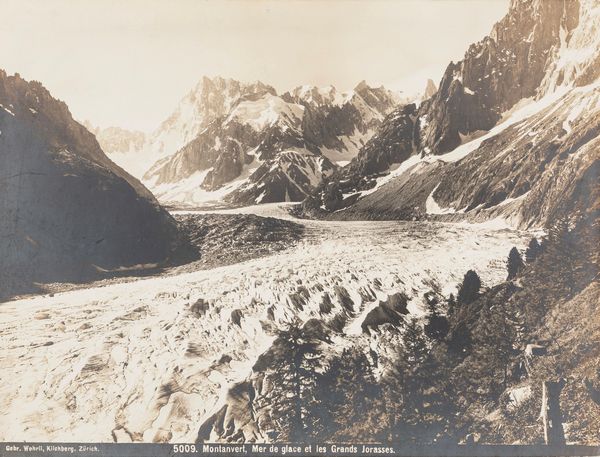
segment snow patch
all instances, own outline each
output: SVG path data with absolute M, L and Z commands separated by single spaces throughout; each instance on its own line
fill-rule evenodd
M 438 188 L 440 184 L 438 184 L 432 191 L 429 195 L 426 201 L 426 212 L 429 214 L 452 214 L 457 211 L 452 207 L 445 208 L 441 208 L 435 201 L 433 195 Z
M 13 112 L 9 109 L 4 106 L 5 105 L 0 104 L 0 108 L 4 109 L 6 112 L 14 117 L 15 116 L 14 112 Z
M 302 121 L 304 110 L 302 105 L 288 103 L 279 97 L 268 94 L 255 101 L 244 101 L 238 104 L 232 111 L 227 118 L 226 123 L 235 120 L 240 123 L 249 125 L 257 131 L 261 131 L 266 127 L 275 123 L 280 119 L 284 119 L 290 122 L 297 123 Z

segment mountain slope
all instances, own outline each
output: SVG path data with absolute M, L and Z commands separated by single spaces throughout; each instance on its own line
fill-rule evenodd
M 175 222 L 160 206 L 151 193 L 138 181 L 108 159 L 92 134 L 74 120 L 65 104 L 53 98 L 39 82 L 26 82 L 17 75 L 9 77 L 3 70 L 0 74 L 0 188 L 2 195 L 0 202 L 0 229 L 3 260 L 0 271 L 4 295 L 30 287 L 32 282 L 77 281 L 87 279 L 102 270 L 134 265 L 161 262 L 168 257 L 178 240 Z
M 600 126 L 600 86 L 588 86 L 554 98 L 553 103 L 531 103 L 524 111 L 548 104 L 535 114 L 511 125 L 511 119 L 500 124 L 491 132 L 496 133 L 466 144 L 445 155 L 437 156 L 413 156 L 384 178 L 372 179 L 375 188 L 356 192 L 345 198 L 349 203 L 361 196 L 355 204 L 342 211 L 334 213 L 329 217 L 357 219 L 435 218 L 447 220 L 483 220 L 500 216 L 524 226 L 539 226 L 566 214 L 586 210 L 588 198 L 598 192 L 597 179 L 600 168 L 599 140 Z M 346 203 L 338 199 L 331 207 L 342 208 Z
M 596 140 L 600 126 L 598 115 L 599 45 L 599 2 L 593 0 L 580 2 L 544 1 L 513 1 L 508 15 L 494 27 L 490 36 L 469 48 L 462 62 L 450 64 L 435 95 L 423 103 L 411 117 L 397 115 L 388 117 L 379 130 L 348 167 L 335 174 L 304 204 L 307 211 L 319 214 L 322 210 L 337 211 L 330 218 L 403 218 L 484 219 L 501 215 L 525 226 L 542 225 L 558 215 L 583 206 L 597 176 L 599 155 Z
M 579 1 L 529 1 L 513 0 L 507 15 L 494 26 L 489 36 L 470 46 L 462 62 L 450 63 L 440 83 L 439 89 L 420 113 L 427 116 L 427 123 L 419 128 L 420 149 L 436 154 L 441 154 L 452 150 L 461 143 L 460 135 L 466 135 L 479 130 L 490 130 L 500 119 L 502 114 L 520 100 L 536 95 L 552 58 L 552 49 L 559 45 L 563 34 L 568 36 L 579 23 Z

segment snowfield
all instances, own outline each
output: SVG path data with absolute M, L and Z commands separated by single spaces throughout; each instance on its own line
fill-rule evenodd
M 201 424 L 225 403 L 229 387 L 249 377 L 257 357 L 268 349 L 274 338 L 269 326 L 281 327 L 293 318 L 321 318 L 318 305 L 326 292 L 332 297 L 335 312 L 343 307 L 336 300 L 335 289 L 344 288 L 353 302 L 356 316 L 346 324 L 345 338 L 368 338 L 360 333 L 360 322 L 376 301 L 365 301 L 364 290 L 370 290 L 380 301 L 397 292 L 405 292 L 410 298 L 409 311 L 418 315 L 423 312 L 420 298 L 431 280 L 438 282 L 446 293 L 451 292 L 468 269 L 476 268 L 486 286 L 506 279 L 504 260 L 512 246 L 524 247 L 529 233 L 480 225 L 415 222 L 339 222 L 295 220 L 306 225 L 306 237 L 287 251 L 229 266 L 177 275 L 147 278 L 0 304 L 0 370 L 4 381 L 0 385 L 0 440 L 7 441 L 194 442 Z M 246 210 L 275 216 L 286 214 L 281 205 L 262 205 Z M 301 286 L 309 292 L 304 306 L 298 306 L 294 297 Z M 202 298 L 201 306 L 190 307 Z

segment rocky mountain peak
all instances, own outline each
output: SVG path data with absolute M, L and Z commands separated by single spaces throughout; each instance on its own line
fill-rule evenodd
M 437 88 L 433 80 L 432 79 L 428 79 L 422 96 L 422 100 L 426 100 L 432 97 L 437 92 Z
M 241 100 L 248 97 L 258 97 L 266 94 L 277 95 L 274 88 L 259 81 L 252 83 L 245 83 L 232 79 L 226 79 L 219 76 L 211 78 L 204 75 L 197 84 L 180 102 L 178 106 L 174 111 L 151 135 L 148 149 L 156 154 L 155 160 L 174 153 L 192 140 L 214 120 L 228 114 L 237 103 Z
M 367 80 L 362 80 L 355 86 L 353 90 L 358 93 L 359 93 L 366 90 L 370 90 L 371 88 L 367 82 L 365 81 Z
M 201 101 L 206 99 L 207 94 L 216 93 L 227 94 L 233 97 L 237 96 L 244 96 L 250 94 L 256 94 L 269 93 L 276 96 L 276 91 L 272 86 L 265 84 L 260 81 L 249 83 L 242 82 L 231 78 L 224 78 L 220 76 L 213 77 L 203 76 L 190 93 L 191 97 L 197 98 Z
M 398 96 L 393 92 L 387 89 L 383 86 L 377 87 L 372 87 L 364 80 L 355 86 L 353 98 L 354 100 L 358 95 L 366 104 L 366 105 L 376 110 L 376 112 L 385 114 L 382 118 L 394 108 L 396 104 L 400 101 Z
M 546 0 L 518 0 L 512 2 L 508 14 L 494 26 L 489 36 L 469 47 L 463 60 L 449 65 L 443 77 L 438 91 L 425 108 L 429 121 L 428 126 L 420 132 L 422 149 L 433 154 L 439 154 L 450 151 L 461 143 L 460 136 L 480 130 L 488 130 L 493 127 L 505 112 L 522 99 L 535 96 L 554 58 L 555 51 L 563 40 L 577 27 L 579 21 L 580 1 Z

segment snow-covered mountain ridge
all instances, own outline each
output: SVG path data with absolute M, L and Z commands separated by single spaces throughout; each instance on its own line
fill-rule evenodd
M 154 191 L 160 200 L 172 203 L 202 204 L 207 201 L 225 199 L 231 203 L 246 204 L 282 201 L 301 201 L 327 176 L 337 167 L 351 160 L 399 100 L 394 94 L 382 87 L 373 88 L 363 81 L 348 93 L 340 93 L 332 86 L 324 87 L 300 86 L 279 96 L 272 90 L 258 90 L 240 97 L 230 104 L 230 109 L 214 113 L 212 121 L 197 133 L 195 137 L 179 150 L 173 150 L 174 154 L 159 161 L 144 175 L 144 179 Z

